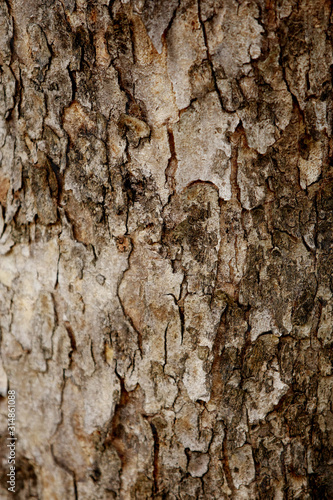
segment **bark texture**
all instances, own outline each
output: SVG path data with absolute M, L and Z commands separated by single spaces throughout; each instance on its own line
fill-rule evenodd
M 142 499 L 333 499 L 333 300 L 332 23 L 331 0 L 309 0 L 0 0 L 0 271 L 1 361 L 0 366 L 1 498 L 11 498 L 7 490 L 7 388 L 17 393 L 17 498 L 53 500 Z

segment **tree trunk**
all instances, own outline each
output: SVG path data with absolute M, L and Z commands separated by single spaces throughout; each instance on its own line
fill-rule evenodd
M 332 42 L 332 3 L 328 0 L 99 0 L 0 0 L 0 269 L 1 357 L 0 370 L 1 498 L 58 500 L 135 499 L 333 499 L 333 395 L 332 350 L 333 283 Z M 8 390 L 16 392 L 15 493 L 8 490 Z

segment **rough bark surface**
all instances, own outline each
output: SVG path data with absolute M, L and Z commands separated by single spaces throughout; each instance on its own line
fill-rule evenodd
M 0 0 L 0 271 L 1 361 L 0 366 L 1 498 L 11 498 L 7 490 L 7 388 L 17 392 L 17 499 L 140 499 L 333 499 L 333 300 L 332 23 L 330 0 L 99 0 Z

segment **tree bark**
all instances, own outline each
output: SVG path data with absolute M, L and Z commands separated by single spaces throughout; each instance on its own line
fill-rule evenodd
M 333 499 L 333 427 L 332 318 L 333 314 L 332 51 L 332 3 L 328 0 L 29 0 L 0 0 L 0 261 L 1 359 L 0 366 L 1 498 L 58 500 L 133 499 Z M 16 391 L 16 494 L 8 491 L 7 390 Z

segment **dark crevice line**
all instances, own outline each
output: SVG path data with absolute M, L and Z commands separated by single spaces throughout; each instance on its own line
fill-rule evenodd
M 198 17 L 201 28 L 203 35 L 207 56 L 207 60 L 210 67 L 213 80 L 214 84 L 214 87 L 218 97 L 220 104 L 222 110 L 225 111 L 223 104 L 222 97 L 219 89 L 212 59 L 209 48 L 207 33 L 206 29 L 205 24 L 202 18 L 201 5 L 201 0 L 198 0 Z

